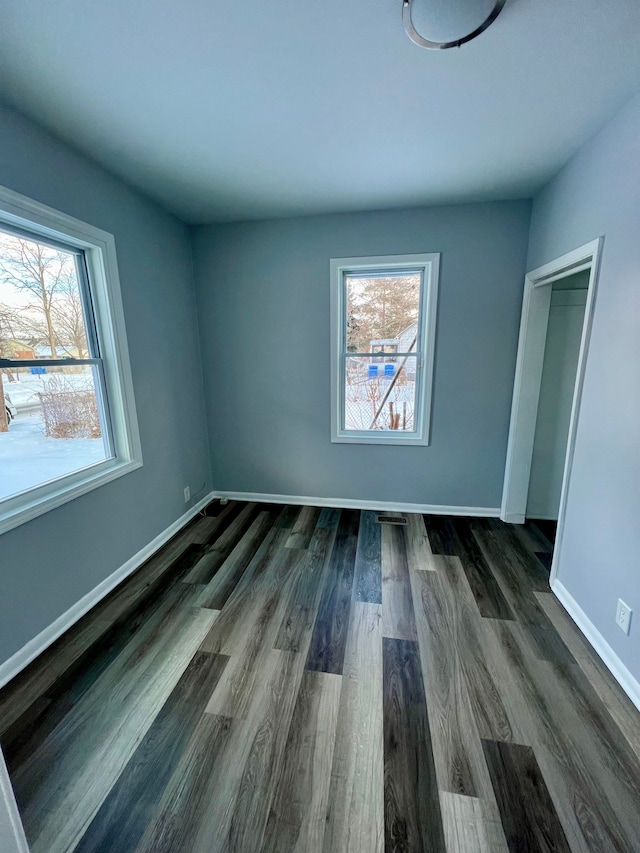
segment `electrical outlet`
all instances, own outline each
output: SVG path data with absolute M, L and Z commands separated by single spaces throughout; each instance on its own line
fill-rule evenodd
M 616 617 L 616 621 L 619 627 L 628 635 L 630 631 L 630 626 L 632 614 L 633 611 L 620 599 L 618 601 Z
M 187 504 L 190 500 L 191 496 L 190 492 L 190 488 L 188 486 L 184 488 L 184 500 Z

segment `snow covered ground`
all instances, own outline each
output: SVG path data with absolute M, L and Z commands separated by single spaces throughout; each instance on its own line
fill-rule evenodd
M 8 497 L 29 488 L 57 478 L 105 459 L 105 448 L 102 439 L 59 439 L 46 437 L 42 420 L 38 411 L 20 410 L 20 405 L 14 396 L 12 384 L 9 392 L 14 403 L 19 406 L 17 418 L 11 423 L 9 432 L 0 434 L 0 498 Z
M 372 379 L 364 379 L 347 384 L 345 404 L 345 426 L 347 430 L 365 430 L 370 429 L 372 420 L 385 395 L 390 382 L 382 377 Z M 377 429 L 389 429 L 389 402 L 393 403 L 395 412 L 404 415 L 403 403 L 407 403 L 407 420 L 406 429 L 413 430 L 413 413 L 415 402 L 415 382 L 411 381 L 403 384 L 398 384 L 393 387 L 386 403 L 378 418 Z
M 32 408 L 39 405 L 38 392 L 46 391 L 50 376 L 60 377 L 64 374 L 64 381 L 69 385 L 84 389 L 87 385 L 87 378 L 90 368 L 84 372 L 78 373 L 70 373 L 66 368 L 64 373 L 37 375 L 19 373 L 19 381 L 10 382 L 3 373 L 3 390 L 10 396 L 12 403 L 19 411 L 26 408 Z

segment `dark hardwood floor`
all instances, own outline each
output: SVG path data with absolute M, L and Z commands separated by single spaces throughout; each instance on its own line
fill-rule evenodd
M 231 503 L 215 504 L 76 625 L 0 693 L 0 737 L 33 853 L 259 853 L 391 853 L 532 853 L 552 851 L 640 853 L 640 721 L 636 711 L 548 589 L 550 542 L 535 526 L 510 527 L 498 521 L 412 515 L 402 527 L 378 523 L 376 512 Z

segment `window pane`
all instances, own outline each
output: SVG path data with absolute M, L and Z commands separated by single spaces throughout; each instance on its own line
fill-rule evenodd
M 356 357 L 350 356 L 346 358 L 344 409 L 345 413 L 345 430 L 380 430 L 415 431 L 414 416 L 416 393 L 416 357 L 393 359 L 387 359 L 382 363 L 375 357 Z
M 76 264 L 78 256 L 73 253 L 0 231 L 0 357 L 18 359 L 69 358 L 89 358 L 86 324 Z
M 63 367 L 35 367 L 0 371 L 0 376 L 9 417 L 8 431 L 0 433 L 0 499 L 7 497 L 58 478 L 108 458 L 108 444 L 105 440 L 98 389 L 97 367 L 87 365 Z
M 361 352 L 384 351 L 408 352 L 415 351 L 420 305 L 421 273 L 408 273 L 400 275 L 381 275 L 370 277 L 355 275 L 345 275 L 346 298 L 347 352 Z

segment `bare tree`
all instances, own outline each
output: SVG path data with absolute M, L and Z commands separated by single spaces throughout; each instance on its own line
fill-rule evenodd
M 39 243 L 6 233 L 0 233 L 0 283 L 7 285 L 14 291 L 29 298 L 12 300 L 9 290 L 9 304 L 0 304 L 0 358 L 15 358 L 16 341 L 23 341 L 31 347 L 47 341 L 52 359 L 62 353 L 83 358 L 88 354 L 83 308 L 76 275 L 76 268 L 73 255 Z M 7 432 L 8 425 L 2 373 L 0 369 L 0 432 Z M 14 378 L 5 367 L 10 381 Z
M 88 354 L 88 349 L 82 301 L 74 278 L 72 282 L 63 285 L 60 291 L 51 305 L 51 312 L 57 336 L 57 342 L 59 349 L 66 350 L 67 346 L 75 350 L 74 357 L 85 358 Z M 67 356 L 73 353 L 65 352 Z
M 6 358 L 11 354 L 8 349 L 8 343 L 14 336 L 14 331 L 15 315 L 11 308 L 0 303 L 0 358 Z M 3 383 L 3 371 L 0 369 L 0 433 L 8 431 L 8 422 Z M 9 373 L 9 380 L 13 378 Z
M 10 307 L 0 303 L 0 358 L 5 358 L 9 357 L 8 342 L 14 338 L 14 312 Z
M 22 341 L 29 346 L 33 346 L 43 338 L 44 323 L 35 323 L 29 318 L 25 318 L 23 309 L 15 306 L 0 303 L 0 358 L 13 358 L 13 349 L 12 342 Z
M 56 335 L 54 325 L 53 304 L 58 291 L 63 291 L 70 272 L 70 259 L 69 255 L 38 243 L 9 235 L 3 235 L 0 239 L 0 280 L 15 287 L 19 292 L 28 292 L 34 299 L 34 305 L 30 307 L 36 310 L 43 319 L 52 359 L 57 357 Z M 29 311 L 29 306 L 24 311 Z
M 8 420 L 3 385 L 2 377 L 0 373 L 0 433 L 8 432 Z

